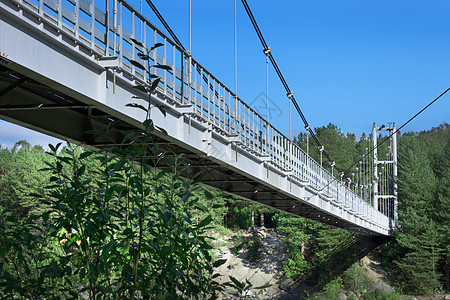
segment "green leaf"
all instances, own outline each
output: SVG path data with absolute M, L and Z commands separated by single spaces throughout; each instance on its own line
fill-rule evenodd
M 146 54 L 140 53 L 136 54 L 142 59 L 144 60 L 148 60 L 151 58 Z
M 45 222 L 49 220 L 50 214 L 50 212 L 47 212 L 43 214 L 42 217 L 42 218 Z
M 156 126 L 157 129 L 163 133 L 163 134 L 168 135 L 167 131 L 163 128 L 158 126 Z
M 166 107 L 162 105 L 156 104 L 153 106 L 157 107 L 164 116 L 165 117 L 166 117 L 166 113 L 165 109 Z
M 131 64 L 138 68 L 143 70 L 145 71 L 146 69 L 143 65 L 138 62 L 134 60 L 129 61 L 131 62 Z
M 197 226 L 197 228 L 201 228 L 206 226 L 212 222 L 213 221 L 211 217 L 212 216 L 209 216 L 207 217 L 200 222 Z
M 208 212 L 208 208 L 204 206 L 204 205 L 200 203 L 196 203 L 195 206 L 195 207 L 204 212 Z
M 52 152 L 56 153 L 58 149 L 61 145 L 62 144 L 61 142 L 57 144 L 56 147 L 51 144 L 48 144 L 49 148 L 53 151 Z
M 43 194 L 35 193 L 30 193 L 29 196 L 38 198 L 42 198 L 44 195 Z
M 129 103 L 125 105 L 128 107 L 138 108 L 140 109 L 146 112 L 147 112 L 147 109 L 143 106 L 139 104 L 135 103 Z
M 82 165 L 77 171 L 77 176 L 81 176 L 85 173 L 86 169 L 86 165 Z
M 157 64 L 159 65 L 154 65 L 153 67 L 166 70 L 170 70 L 168 71 L 172 70 L 172 67 L 171 67 L 167 65 L 163 65 Z
M 86 151 L 82 153 L 81 153 L 79 157 L 81 158 L 79 159 L 83 159 L 88 157 L 92 155 L 93 154 L 95 153 L 92 151 Z
M 153 44 L 155 45 L 151 47 L 150 50 L 151 51 L 159 47 L 164 46 L 164 44 L 160 43 L 155 43 L 157 44 Z
M 154 120 L 148 119 L 144 121 L 143 124 L 146 131 L 153 131 L 154 128 L 153 121 Z
M 154 80 L 151 85 L 150 90 L 152 92 L 154 92 L 155 91 L 157 87 L 160 82 L 160 78 L 158 78 Z
M 114 165 L 114 171 L 118 171 L 119 170 L 123 167 L 126 162 L 126 160 L 122 158 L 122 159 L 115 164 Z
M 207 190 L 204 190 L 204 192 L 205 196 L 209 199 L 213 199 L 213 194 Z
M 124 246 L 123 247 L 123 251 L 122 251 L 124 255 L 127 255 L 129 251 L 130 247 L 130 243 L 129 242 L 125 242 Z
M 204 176 L 195 176 L 194 181 L 193 179 L 192 184 L 195 184 L 201 182 L 204 178 Z
M 131 39 L 135 44 L 139 46 L 144 47 L 144 46 L 141 42 L 134 38 L 131 38 Z
M 239 281 L 234 277 L 230 275 L 229 277 L 230 279 L 234 284 L 237 288 L 242 289 L 243 289 L 245 285 Z
M 145 93 L 148 93 L 147 89 L 142 85 L 137 85 L 132 87 L 134 88 Z
M 28 243 L 30 242 L 33 236 L 29 232 L 25 231 L 23 233 L 23 237 L 25 242 Z
M 220 259 L 218 260 L 213 263 L 213 267 L 216 268 L 226 263 L 227 259 Z

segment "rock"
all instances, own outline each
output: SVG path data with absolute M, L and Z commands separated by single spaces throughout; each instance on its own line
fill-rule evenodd
M 447 295 L 442 299 L 446 300 L 450 300 L 450 294 Z
M 258 230 L 258 235 L 263 238 L 266 238 L 267 234 L 265 231 L 260 230 L 259 232 Z
M 247 297 L 245 296 L 249 297 L 253 296 L 254 292 L 253 294 L 253 291 L 249 290 L 245 291 L 243 291 L 241 295 L 241 297 Z
M 343 293 L 339 293 L 337 296 L 337 299 L 340 300 L 346 300 L 347 299 L 347 295 Z
M 295 283 L 294 281 L 288 278 L 289 279 L 284 280 L 280 285 L 279 288 L 282 290 L 289 290 Z
M 355 300 L 359 298 L 358 297 L 353 291 L 347 291 L 346 293 L 347 299 L 351 300 Z
M 370 294 L 375 292 L 378 290 L 384 294 L 395 292 L 395 290 L 390 286 L 383 282 L 379 281 L 372 286 L 367 293 L 368 294 Z

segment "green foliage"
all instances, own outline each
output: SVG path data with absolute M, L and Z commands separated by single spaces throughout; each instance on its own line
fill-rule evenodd
M 30 214 L 38 214 L 42 213 L 41 208 L 30 194 L 39 192 L 45 184 L 49 177 L 44 173 L 39 172 L 39 169 L 44 168 L 46 156 L 42 147 L 38 146 L 31 147 L 31 145 L 25 141 L 19 141 L 14 146 L 11 151 L 4 149 L 0 149 L 0 213 L 6 216 L 13 215 L 19 213 Z
M 372 293 L 366 294 L 363 296 L 363 300 L 405 300 L 410 299 L 409 297 L 401 295 L 400 293 L 396 292 L 384 293 L 384 292 L 380 290 L 376 290 L 376 291 Z
M 283 213 L 278 213 L 274 216 L 277 223 L 277 229 L 286 236 L 283 238 L 286 248 L 286 250 L 289 255 L 287 262 L 284 266 L 287 278 L 298 278 L 304 276 L 309 269 L 309 265 L 304 256 L 305 254 L 305 245 L 312 234 L 307 233 L 309 222 L 305 219 L 296 217 Z
M 226 287 L 227 286 L 231 287 L 237 291 L 241 299 L 247 299 L 249 294 L 249 291 L 253 289 L 264 289 L 270 287 L 271 285 L 267 283 L 261 286 L 255 287 L 253 287 L 253 284 L 247 280 L 244 282 L 246 283 L 238 281 L 235 277 L 231 276 L 229 276 L 230 282 L 226 283 Z
M 362 268 L 359 261 L 354 263 L 351 267 L 344 271 L 342 275 L 342 280 L 346 290 L 350 290 L 356 292 L 356 291 L 361 292 L 369 289 L 372 283 L 365 275 L 365 271 L 363 267 Z
M 357 146 L 356 138 L 354 134 L 345 134 L 335 125 L 330 123 L 326 126 L 318 127 L 314 129 L 316 135 L 325 149 L 325 150 L 335 162 L 337 167 L 343 170 L 348 170 L 356 160 L 361 159 L 362 152 L 358 151 Z M 319 162 L 320 162 L 320 153 L 314 141 L 310 137 L 309 144 L 309 153 L 312 158 Z M 301 133 L 294 141 L 304 149 L 306 150 L 306 133 Z M 331 171 L 330 164 L 332 162 L 327 162 L 325 157 L 323 157 L 323 166 Z M 367 147 L 367 141 L 363 138 L 360 144 L 362 145 L 364 140 L 364 148 Z M 338 176 L 337 171 L 334 175 Z
M 234 242 L 234 249 L 235 253 L 239 253 L 246 248 L 247 252 L 248 250 L 246 259 L 251 262 L 256 262 L 260 260 L 260 253 L 262 249 L 262 246 L 258 236 L 254 234 L 250 236 L 245 236 L 241 234 L 238 234 L 235 239 Z
M 233 229 L 246 229 L 252 226 L 252 209 L 247 202 L 238 200 L 232 202 L 230 207 L 226 218 L 225 225 Z
M 221 289 L 213 279 L 213 269 L 216 265 L 209 253 L 210 247 L 205 231 L 213 220 L 209 215 L 194 222 L 193 213 L 199 210 L 206 214 L 207 208 L 202 207 L 197 196 L 203 190 L 196 183 L 197 173 L 187 180 L 179 178 L 179 172 L 190 173 L 189 169 L 183 167 L 176 157 L 171 158 L 174 170 L 172 174 L 155 170 L 153 157 L 157 157 L 158 146 L 154 144 L 148 148 L 141 146 L 151 144 L 150 136 L 143 138 L 136 132 L 139 137 L 133 150 L 108 149 L 103 152 L 83 152 L 72 146 L 59 153 L 55 147 L 51 154 L 54 158 L 47 169 L 51 174 L 50 183 L 40 198 L 47 210 L 42 216 L 22 217 L 17 220 L 11 217 L 8 221 L 16 223 L 14 227 L 2 225 L 1 249 L 6 249 L 2 261 L 2 292 L 6 295 L 38 293 L 40 297 L 59 293 L 65 297 L 75 298 L 75 291 L 87 294 L 90 299 L 100 298 L 133 297 L 137 292 L 146 297 L 161 297 L 175 298 L 179 296 L 210 295 Z M 100 167 L 90 170 L 88 161 L 92 158 L 100 162 Z M 42 226 L 32 225 L 37 219 Z
M 337 278 L 334 278 L 327 284 L 325 286 L 322 293 L 320 294 L 320 298 L 325 299 L 335 300 L 339 299 L 337 298 L 339 293 L 343 292 L 342 283 L 342 279 L 339 277 L 335 277 Z
M 256 262 L 260 260 L 260 253 L 262 249 L 261 243 L 258 237 L 259 236 L 254 235 L 249 239 L 248 244 L 248 251 L 247 260 L 251 262 Z
M 85 151 L 71 145 L 59 152 L 60 144 L 51 147 L 50 156 L 42 177 L 46 183 L 42 191 L 34 192 L 33 197 L 39 199 L 41 214 L 28 210 L 20 215 L 0 215 L 0 294 L 8 298 L 59 298 L 120 299 L 141 297 L 145 299 L 212 298 L 224 288 L 214 280 L 220 275 L 214 273 L 214 269 L 224 263 L 223 259 L 216 262 L 210 254 L 211 247 L 206 233 L 214 219 L 209 210 L 222 202 L 213 201 L 214 194 L 199 186 L 200 174 L 195 173 L 176 156 L 164 154 L 154 140 L 152 133 L 156 128 L 148 118 L 142 125 L 144 129 L 129 130 L 122 132 L 124 138 L 113 147 L 95 151 Z M 146 110 L 149 117 L 152 106 L 150 95 L 158 85 L 156 80 L 144 87 L 149 95 L 149 109 L 130 104 L 135 107 Z M 155 168 L 164 157 L 169 170 L 159 170 Z M 109 138 L 106 133 L 91 130 L 89 134 Z M 139 56 L 148 62 L 150 50 Z M 138 67 L 145 68 L 140 63 L 133 63 Z M 225 212 L 219 210 L 218 217 Z
M 403 252 L 396 262 L 400 271 L 399 275 L 407 290 L 422 294 L 430 293 L 440 287 L 438 268 L 438 262 L 443 250 L 440 243 L 441 237 L 435 217 L 435 207 L 431 204 L 435 202 L 436 179 L 430 165 L 427 155 L 416 138 L 408 137 L 402 140 L 402 145 L 399 152 L 400 159 L 402 163 L 399 168 L 399 184 L 401 188 L 399 192 L 399 229 L 396 235 L 396 239 Z

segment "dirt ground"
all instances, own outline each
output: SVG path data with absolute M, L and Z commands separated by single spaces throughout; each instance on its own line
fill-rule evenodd
M 233 250 L 226 246 L 219 247 L 216 255 L 222 259 L 227 259 L 226 263 L 215 270 L 219 273 L 223 275 L 220 279 L 221 282 L 230 281 L 229 276 L 232 276 L 242 282 L 249 281 L 253 287 L 263 286 L 270 283 L 271 287 L 261 290 L 252 290 L 248 295 L 258 299 L 266 299 L 277 298 L 282 292 L 279 288 L 280 281 L 284 279 L 283 261 L 285 257 L 282 236 L 274 230 L 262 228 L 257 230 L 254 234 L 257 234 L 260 238 L 261 244 L 260 260 L 254 263 L 249 262 L 246 258 L 248 253 L 245 249 L 239 253 L 235 253 Z M 236 237 L 227 237 L 217 240 L 218 243 L 223 242 L 231 242 Z M 244 235 L 249 236 L 254 233 L 247 231 Z

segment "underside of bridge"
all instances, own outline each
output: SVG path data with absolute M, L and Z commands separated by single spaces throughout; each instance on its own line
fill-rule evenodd
M 88 147 L 99 149 L 112 146 L 119 146 L 122 139 L 121 130 L 137 129 L 137 126 L 124 122 L 96 107 L 75 99 L 9 68 L 10 64 L 4 59 L 0 65 L 0 117 L 5 120 L 55 137 Z M 155 138 L 162 152 L 178 155 L 183 153 L 183 160 L 195 172 L 201 172 L 204 178 L 202 184 L 225 192 L 231 195 L 265 205 L 278 210 L 358 233 L 371 235 L 375 233 L 323 211 L 318 210 L 280 191 L 276 191 L 253 179 L 233 171 L 201 152 L 194 152 L 181 147 L 168 139 L 160 136 Z M 108 131 L 112 141 L 106 141 L 87 133 L 88 130 Z M 158 167 L 162 169 L 170 168 L 166 160 L 162 160 Z

